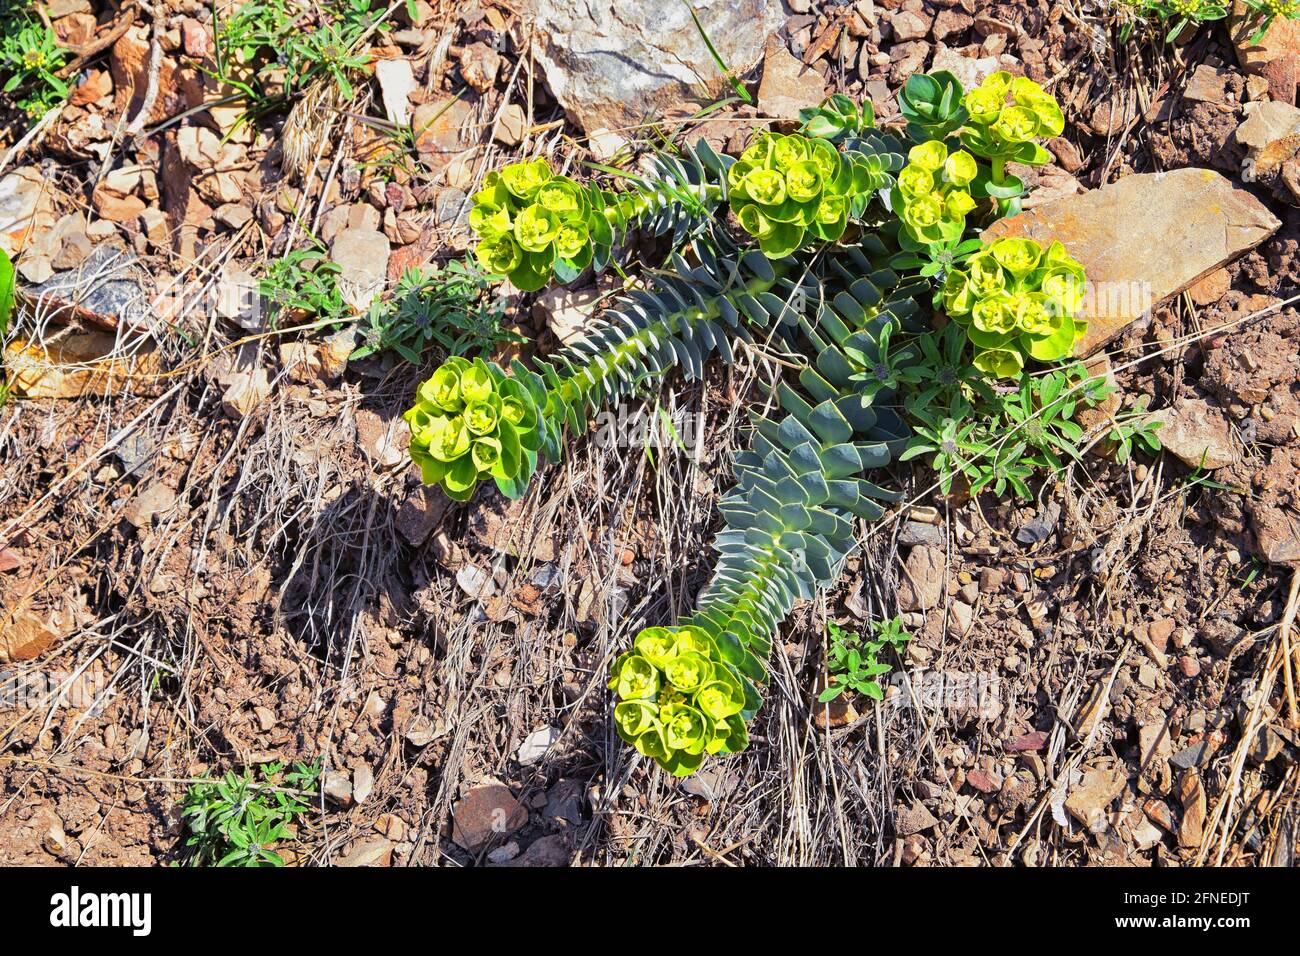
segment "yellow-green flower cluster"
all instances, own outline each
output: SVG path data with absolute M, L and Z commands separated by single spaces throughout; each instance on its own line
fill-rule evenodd
M 716 644 L 703 629 L 691 626 L 645 628 L 634 641 L 634 648 L 615 660 L 609 685 L 619 699 L 613 713 L 619 736 L 674 775 L 684 776 L 697 770 L 707 754 L 743 750 L 748 741 L 743 716 L 745 697 L 741 681 L 721 656 Z
M 1061 243 L 1054 242 L 1045 250 L 1033 239 L 1008 237 L 996 240 L 948 274 L 942 293 L 947 314 L 964 328 L 975 349 L 974 365 L 995 377 L 1016 377 L 1023 368 L 1026 356 L 1044 362 L 1060 360 L 1070 355 L 1076 341 L 1086 333 L 1087 323 L 1074 318 L 1083 303 L 1085 277 L 1083 267 L 1067 253 Z
M 545 159 L 540 157 L 530 161 L 512 164 L 486 175 L 482 189 L 474 195 L 468 222 L 481 238 L 475 254 L 485 270 L 507 276 L 522 291 L 534 291 L 542 287 L 559 266 L 572 275 L 590 264 L 593 254 L 590 225 L 591 203 L 587 191 L 571 178 L 554 174 Z
M 951 153 L 942 141 L 931 140 L 912 147 L 908 155 L 908 164 L 899 172 L 895 186 L 891 192 L 891 205 L 903 222 L 904 233 L 915 242 L 931 244 L 953 241 L 959 238 L 965 230 L 966 216 L 976 205 L 969 190 L 978 173 L 977 160 L 968 152 L 961 150 Z
M 1063 114 L 1055 98 L 1037 83 L 1025 77 L 1013 77 L 1004 70 L 990 75 L 976 88 L 966 93 L 963 102 L 968 114 L 968 122 L 961 135 L 963 144 L 977 155 L 996 160 L 1014 159 L 1027 164 L 1047 162 L 1051 157 L 1033 142 L 1037 139 L 1059 136 L 1065 127 Z
M 833 241 L 842 236 L 849 218 L 869 195 L 883 183 L 881 174 L 866 158 L 856 154 L 846 159 L 830 142 L 796 133 L 782 135 L 765 131 L 759 133 L 728 172 L 731 207 L 745 231 L 757 239 L 764 254 L 770 258 L 781 258 L 795 251 L 808 235 L 823 241 Z
M 480 481 L 489 478 L 508 481 L 518 475 L 527 455 L 540 447 L 541 435 L 537 405 L 528 389 L 493 363 L 452 357 L 418 388 L 416 404 L 403 415 L 411 430 L 410 454 L 426 484 L 441 486 L 450 498 L 467 501 Z

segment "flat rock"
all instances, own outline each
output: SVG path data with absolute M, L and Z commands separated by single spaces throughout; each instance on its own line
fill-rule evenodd
M 919 802 L 909 807 L 903 806 L 897 807 L 895 811 L 895 829 L 898 836 L 909 836 L 933 828 L 939 822 L 930 811 Z
M 1123 792 L 1127 778 L 1125 770 L 1121 767 L 1097 767 L 1085 771 L 1079 784 L 1071 789 L 1065 800 L 1065 807 L 1080 823 L 1092 830 L 1104 821 L 1106 808 Z
M 1258 42 L 1250 42 L 1257 28 L 1241 16 L 1246 9 L 1240 0 L 1233 3 L 1233 16 L 1230 22 L 1230 34 L 1240 63 L 1247 73 L 1264 77 L 1268 80 L 1270 94 L 1274 100 L 1290 103 L 1296 103 L 1297 85 L 1300 81 L 1300 20 L 1291 20 L 1281 17 L 1276 18 Z
M 601 127 L 618 129 L 656 119 L 665 111 L 686 102 L 705 103 L 713 101 L 730 86 L 716 66 L 691 15 L 692 7 L 723 62 L 737 75 L 744 75 L 761 57 L 768 37 L 779 29 L 786 17 L 779 0 L 697 0 L 691 5 L 649 0 L 526 0 L 519 7 L 524 21 L 533 21 L 534 50 L 550 90 L 574 122 L 588 132 Z
M 383 232 L 371 229 L 346 229 L 336 236 L 331 246 L 331 259 L 340 266 L 339 286 L 344 299 L 359 312 L 364 312 L 376 296 L 383 290 L 387 277 L 387 269 L 391 248 L 389 240 Z
M 500 784 L 491 784 L 470 789 L 453 807 L 453 840 L 460 846 L 470 852 L 477 852 L 495 838 L 503 838 L 523 826 L 528 820 L 527 810 L 515 798 L 508 788 Z
M 377 61 L 375 65 L 375 77 L 380 86 L 385 113 L 390 122 L 404 126 L 410 118 L 409 96 L 420 86 L 415 80 L 412 66 L 410 60 L 398 58 Z
M 1172 408 L 1161 409 L 1148 416 L 1149 421 L 1162 423 L 1157 434 L 1164 448 L 1173 454 L 1190 467 L 1214 470 L 1234 463 L 1239 457 L 1231 431 L 1228 417 L 1224 412 L 1202 400 L 1187 400 Z
M 1159 302 L 1180 292 L 1272 235 L 1282 224 L 1260 201 L 1213 170 L 1186 168 L 1168 172 L 1130 175 L 1111 185 L 1076 196 L 1067 197 L 993 224 L 984 234 L 986 241 L 1005 236 L 1029 236 L 1044 244 L 1059 239 L 1086 270 L 1089 285 L 1080 316 L 1089 322 L 1089 330 L 1076 347 L 1076 354 L 1085 357 L 1100 349 Z
M 559 740 L 562 735 L 560 728 L 549 726 L 544 726 L 532 732 L 526 737 L 517 750 L 516 759 L 522 765 L 526 766 L 534 764 L 543 759 L 550 748 Z
M 1247 147 L 1247 154 L 1243 163 L 1242 177 L 1246 182 L 1266 181 L 1272 178 L 1283 165 L 1300 151 L 1300 108 L 1283 102 L 1270 100 L 1247 103 L 1245 109 L 1246 117 L 1237 129 L 1236 136 L 1238 143 Z
M 763 115 L 781 119 L 792 119 L 797 117 L 801 109 L 815 107 L 825 98 L 825 82 L 821 74 L 802 63 L 790 54 L 783 45 L 775 45 L 764 61 L 762 77 L 758 92 L 758 108 Z
M 901 611 L 924 611 L 936 606 L 942 598 L 944 585 L 945 555 L 940 549 L 924 545 L 918 545 L 911 550 L 905 562 L 898 589 L 898 606 Z

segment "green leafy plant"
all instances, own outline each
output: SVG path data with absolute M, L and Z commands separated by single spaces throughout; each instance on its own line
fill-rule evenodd
M 15 294 L 15 273 L 13 265 L 5 250 L 0 249 L 0 342 L 2 342 L 7 332 L 14 306 Z
M 428 480 L 462 500 L 488 475 L 509 497 L 519 497 L 542 464 L 561 462 L 566 439 L 585 434 L 597 409 L 621 397 L 645 392 L 675 368 L 698 380 L 714 356 L 725 363 L 757 344 L 783 355 L 762 409 L 749 413 L 748 446 L 733 458 L 734 485 L 718 503 L 725 526 L 714 541 L 718 562 L 693 611 L 667 627 L 646 627 L 613 666 L 614 723 L 624 740 L 674 774 L 690 773 L 710 754 L 743 750 L 761 702 L 773 642 L 795 603 L 834 583 L 859 540 L 856 522 L 878 520 L 902 492 L 874 476 L 902 457 L 922 459 L 949 489 L 958 480 L 1011 495 L 1028 494 L 1035 471 L 1049 471 L 1082 454 L 1073 412 L 1099 395 L 1074 366 L 1039 371 L 1031 363 L 1064 360 L 1078 332 L 1073 280 L 1082 273 L 1059 246 L 984 245 L 979 232 L 1014 207 L 1023 184 L 994 172 L 1011 159 L 1038 161 L 1036 137 L 1054 134 L 1060 109 L 1041 88 L 1012 80 L 997 89 L 999 104 L 972 119 L 961 84 L 950 73 L 911 78 L 900 97 L 906 133 L 874 127 L 874 107 L 837 96 L 802 114 L 801 134 L 759 133 L 739 158 L 720 155 L 705 144 L 658 149 L 645 176 L 593 165 L 592 172 L 619 180 L 621 191 L 556 175 L 542 159 L 501 169 L 475 200 L 481 261 L 494 272 L 520 271 L 524 288 L 575 280 L 588 258 L 557 255 L 555 244 L 564 215 L 588 228 L 591 272 L 605 268 L 633 229 L 672 237 L 661 264 L 626 282 L 575 340 L 549 358 L 474 373 L 498 392 L 511 381 L 531 403 L 537 422 L 517 456 L 465 464 L 474 433 L 456 396 L 469 362 L 449 363 L 422 385 L 411 413 L 412 455 Z M 709 680 L 725 685 L 708 703 L 699 696 Z M 858 648 L 857 682 L 870 681 Z M 1010 316 L 1010 333 L 985 333 Z M 557 193 L 549 204 L 538 197 L 554 181 Z M 872 641 L 902 642 L 893 630 Z
M 819 702 L 828 702 L 851 690 L 878 701 L 884 699 L 884 692 L 876 678 L 891 671 L 893 665 L 879 660 L 880 652 L 890 650 L 901 656 L 911 635 L 903 629 L 901 618 L 897 617 L 887 620 L 873 621 L 874 638 L 868 639 L 861 635 L 847 631 L 831 621 L 827 625 L 828 644 L 827 659 L 828 685 L 818 697 Z
M 786 135 L 764 132 L 759 134 L 728 172 L 730 206 L 743 230 L 758 240 L 760 249 L 770 258 L 785 258 L 805 243 L 805 237 L 830 243 L 840 238 L 850 217 L 859 217 L 872 195 L 884 184 L 882 164 L 852 151 L 842 153 L 828 140 L 810 138 L 797 133 Z
M 287 773 L 279 762 L 261 766 L 256 775 L 251 769 L 239 774 L 230 771 L 222 778 L 200 782 L 190 787 L 182 803 L 181 814 L 189 834 L 184 843 L 187 852 L 184 864 L 191 866 L 241 867 L 280 867 L 284 861 L 274 848 L 276 844 L 292 836 L 291 827 L 312 809 L 310 798 L 318 792 L 321 765 L 296 763 Z
M 962 268 L 949 269 L 943 287 L 943 302 L 949 317 L 964 328 L 975 349 L 974 366 L 999 378 L 1017 378 L 1029 358 L 1044 362 L 1055 362 L 1069 355 L 1087 330 L 1087 322 L 1074 318 L 1083 304 L 1085 277 L 1083 267 L 1067 254 L 1060 242 L 1052 242 L 1046 250 L 1032 238 L 1000 238 L 964 262 Z
M 538 406 L 541 395 L 530 390 L 529 385 L 509 376 L 495 363 L 451 357 L 420 387 L 415 405 L 404 414 L 412 432 L 410 455 L 420 468 L 424 483 L 440 485 L 453 500 L 468 500 L 481 480 L 493 478 L 504 493 L 515 493 L 517 484 L 528 481 L 535 469 L 543 434 L 540 428 Z
M 645 628 L 637 635 L 632 650 L 621 655 L 614 664 L 609 686 L 620 700 L 614 708 L 614 723 L 622 739 L 675 775 L 687 775 L 699 767 L 706 754 L 744 750 L 748 741 L 744 717 L 745 693 L 740 673 L 727 661 L 713 637 L 701 628 L 690 626 Z
M 250 100 L 250 113 L 256 114 L 278 108 L 319 78 L 330 77 L 344 100 L 351 100 L 355 92 L 349 75 L 369 66 L 369 54 L 357 48 L 370 28 L 385 30 L 388 26 L 380 20 L 385 5 L 366 0 L 342 0 L 316 5 L 299 4 L 293 0 L 252 0 L 237 7 L 229 18 L 217 21 L 214 76 Z
M 267 308 L 270 328 L 283 328 L 298 321 L 313 318 L 325 324 L 344 322 L 351 313 L 339 287 L 340 266 L 329 260 L 327 251 L 323 246 L 315 245 L 292 251 L 271 261 L 264 276 L 259 281 L 259 290 Z
M 5 3 L 0 8 L 0 82 L 5 93 L 17 93 L 16 105 L 35 120 L 67 99 L 71 88 L 58 74 L 68 59 L 68 51 L 59 45 L 54 34 L 36 15 L 31 3 Z
M 428 347 L 437 346 L 451 356 L 477 355 L 484 358 L 490 350 L 501 343 L 524 341 L 502 325 L 503 314 L 500 305 L 488 300 L 489 277 L 466 263 L 451 261 L 440 269 L 408 269 L 400 279 L 390 300 L 375 300 L 368 311 L 362 344 L 350 355 L 353 360 L 390 349 L 414 364 L 420 364 Z

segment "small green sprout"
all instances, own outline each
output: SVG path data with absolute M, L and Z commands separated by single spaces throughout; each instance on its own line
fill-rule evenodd
M 71 87 L 58 74 L 69 57 L 68 51 L 60 46 L 51 30 L 22 6 L 5 4 L 0 19 L 0 79 L 4 93 L 19 93 L 16 104 L 33 119 L 38 119 L 67 99 Z
M 817 699 L 823 703 L 836 699 L 846 691 L 851 690 L 878 701 L 884 699 L 884 692 L 876 678 L 890 671 L 893 665 L 879 661 L 880 652 L 890 650 L 901 656 L 911 635 L 903 629 L 901 617 L 873 622 L 874 637 L 869 640 L 860 635 L 847 631 L 833 622 L 826 624 L 829 643 L 827 655 L 827 670 L 831 680 Z
M 184 845 L 187 850 L 185 865 L 225 867 L 281 867 L 285 860 L 273 849 L 276 844 L 291 837 L 290 827 L 313 809 L 310 798 L 317 794 L 321 765 L 296 763 L 291 771 L 284 773 L 282 763 L 273 763 L 261 766 L 257 777 L 250 769 L 238 775 L 230 771 L 222 778 L 200 782 L 189 788 L 180 811 L 189 833 Z

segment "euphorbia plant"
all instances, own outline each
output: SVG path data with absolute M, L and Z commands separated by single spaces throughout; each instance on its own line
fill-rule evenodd
M 532 476 L 542 439 L 537 399 L 524 382 L 508 376 L 496 363 L 452 357 L 419 387 L 416 404 L 404 414 L 411 430 L 410 454 L 426 484 L 439 485 L 454 500 L 468 500 L 480 481 L 492 478 L 504 490 L 513 490 L 515 481 Z
M 710 754 L 741 750 L 748 744 L 747 723 L 759 709 L 771 649 L 794 603 L 833 583 L 857 542 L 856 521 L 878 519 L 900 492 L 871 479 L 904 452 L 939 460 L 955 453 L 942 438 L 930 448 L 925 441 L 974 395 L 998 396 L 986 378 L 1066 356 L 1082 328 L 1074 319 L 1082 269 L 1059 248 L 1006 239 L 984 248 L 978 232 L 1013 205 L 1022 185 L 999 175 L 1006 160 L 1042 161 L 1038 138 L 1059 132 L 1059 107 L 1038 85 L 997 75 L 970 99 L 952 74 L 912 77 L 899 97 L 907 134 L 875 128 L 873 106 L 837 96 L 802 114 L 803 128 L 794 134 L 759 132 L 739 157 L 722 156 L 703 143 L 655 152 L 653 176 L 620 175 L 619 190 L 556 176 L 542 159 L 506 168 L 484 185 L 472 218 L 487 263 L 528 289 L 547 277 L 570 282 L 585 261 L 597 272 L 611 260 L 617 241 L 636 228 L 673 238 L 665 265 L 611 300 L 583 335 L 555 355 L 509 368 L 451 361 L 425 383 L 411 412 L 412 454 L 429 480 L 463 500 L 485 476 L 516 498 L 543 461 L 558 462 L 566 437 L 584 434 L 595 410 L 680 368 L 687 378 L 700 378 L 714 353 L 726 361 L 750 343 L 771 344 L 786 357 L 768 388 L 768 413 L 752 413 L 748 449 L 734 457 L 735 484 L 718 505 L 726 526 L 715 541 L 718 564 L 694 611 L 670 627 L 646 627 L 612 667 L 613 719 L 622 738 L 674 774 L 689 773 Z M 583 223 L 590 238 L 590 260 L 576 243 Z M 506 397 L 517 398 L 522 415 L 504 413 Z M 576 225 L 571 245 L 560 238 L 564 222 Z M 946 318 L 925 313 L 931 303 L 945 305 Z M 484 387 L 504 403 L 498 413 Z
M 975 350 L 973 365 L 996 378 L 1018 377 L 1028 357 L 1043 362 L 1056 362 L 1070 355 L 1076 342 L 1086 333 L 1088 323 L 1075 319 L 1084 299 L 1084 269 L 1055 241 L 1045 250 L 1033 239 L 1008 237 L 997 240 L 966 261 L 963 268 L 950 270 L 943 288 L 943 303 L 949 317 L 963 327 Z

